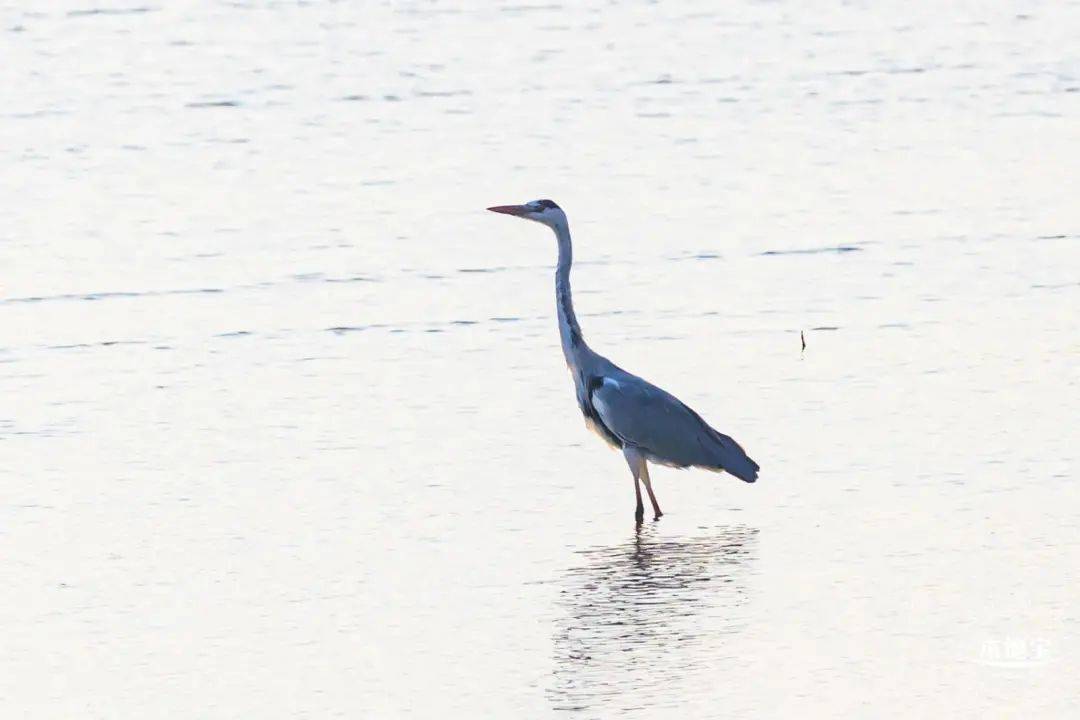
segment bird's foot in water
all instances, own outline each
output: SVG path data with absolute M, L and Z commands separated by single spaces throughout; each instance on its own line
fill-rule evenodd
M 638 509 L 635 513 L 635 519 L 636 525 L 640 526 L 643 524 L 644 516 L 644 512 L 642 509 Z
M 662 516 L 663 518 L 663 513 L 659 511 L 657 511 L 654 516 L 654 522 L 660 520 Z

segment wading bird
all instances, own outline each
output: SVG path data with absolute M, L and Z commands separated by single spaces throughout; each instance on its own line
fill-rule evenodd
M 577 401 L 588 427 L 615 448 L 621 449 L 634 477 L 636 500 L 635 518 L 640 525 L 644 514 L 640 485 L 644 482 L 657 520 L 662 514 L 651 484 L 647 462 L 652 462 L 679 468 L 694 466 L 717 472 L 725 471 L 748 483 L 757 480 L 759 467 L 733 439 L 713 429 L 694 411 L 669 393 L 626 371 L 592 350 L 585 342 L 573 308 L 569 278 L 572 261 L 572 246 L 567 217 L 561 208 L 550 200 L 537 200 L 521 205 L 495 206 L 487 210 L 538 222 L 552 229 L 558 242 L 558 261 L 555 281 L 557 310 L 562 349 L 573 378 Z

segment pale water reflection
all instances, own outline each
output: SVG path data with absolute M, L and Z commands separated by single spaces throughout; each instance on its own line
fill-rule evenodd
M 646 524 L 624 543 L 580 551 L 579 563 L 562 575 L 558 603 L 566 614 L 555 623 L 553 679 L 548 695 L 555 710 L 605 711 L 679 707 L 701 693 L 701 684 L 735 653 L 726 636 L 739 631 L 746 621 L 743 607 L 748 600 L 747 573 L 751 573 L 756 553 L 757 529 L 740 526 L 704 529 L 692 538 L 666 538 L 655 524 Z

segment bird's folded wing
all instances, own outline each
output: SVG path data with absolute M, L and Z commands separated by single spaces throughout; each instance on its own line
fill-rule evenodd
M 600 418 L 611 431 L 625 443 L 634 445 L 646 451 L 660 461 L 679 466 L 695 465 L 710 466 L 717 464 L 715 431 L 711 430 L 700 417 L 674 396 L 636 377 L 622 378 L 603 377 L 591 393 L 592 404 Z

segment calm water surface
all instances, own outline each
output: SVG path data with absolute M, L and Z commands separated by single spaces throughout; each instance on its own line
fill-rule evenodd
M 451 3 L 101 3 L 0 4 L 0 192 L 0 632 L 0 713 L 18 718 L 637 717 L 1072 717 L 1080 685 L 1077 571 L 1080 243 L 1076 169 L 1080 166 L 1080 7 L 1074 2 L 938 6 L 812 3 L 509 3 L 466 9 Z M 557 344 L 552 283 L 555 243 L 544 229 L 482 212 L 485 206 L 552 196 L 569 212 L 576 239 L 575 302 L 593 347 L 677 394 L 742 443 L 764 467 L 754 487 L 711 474 L 658 469 L 653 477 L 667 516 L 634 532 L 632 483 L 622 458 L 584 430 Z

